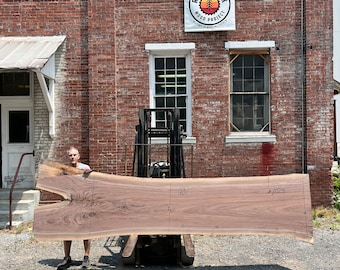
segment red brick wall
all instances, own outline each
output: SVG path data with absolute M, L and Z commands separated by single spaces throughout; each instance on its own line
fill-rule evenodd
M 333 31 L 332 6 L 331 1 L 307 1 L 306 16 L 306 36 L 307 34 L 306 49 L 307 56 L 306 79 L 307 90 L 306 97 L 307 119 L 307 163 L 311 181 L 311 190 L 314 205 L 325 204 L 331 200 L 332 181 L 329 172 L 330 162 L 332 150 L 333 132 L 333 104 L 332 106 L 333 86 L 332 45 Z
M 15 1 L 1 0 L 0 19 L 0 35 L 7 36 L 43 36 L 66 35 L 66 53 L 65 57 L 67 63 L 64 87 L 56 90 L 56 98 L 61 99 L 60 106 L 56 112 L 56 129 L 57 131 L 53 150 L 45 149 L 48 155 L 58 160 L 67 162 L 66 155 L 66 151 L 70 145 L 74 145 L 80 149 L 84 161 L 88 161 L 88 102 L 87 41 L 87 23 L 83 21 L 87 10 L 87 3 L 83 1 Z
M 331 178 L 329 174 L 333 144 L 332 69 L 332 10 L 331 1 L 306 1 L 306 95 L 304 100 L 302 85 L 301 24 L 301 1 L 264 1 L 236 0 L 236 31 L 193 33 L 184 33 L 183 1 L 142 0 L 110 1 L 37 1 L 23 2 L 1 0 L 0 35 L 67 35 L 66 46 L 66 68 L 65 89 L 59 89 L 62 108 L 58 118 L 57 131 L 53 153 L 55 159 L 65 161 L 65 151 L 70 143 L 79 147 L 84 161 L 89 163 L 93 169 L 104 172 L 122 174 L 130 167 L 135 126 L 138 122 L 138 109 L 149 107 L 149 77 L 148 54 L 144 49 L 145 43 L 167 43 L 194 42 L 196 47 L 192 54 L 192 105 L 193 135 L 198 139 L 193 151 L 192 175 L 196 177 L 269 175 L 302 172 L 305 167 L 310 175 L 313 205 L 329 205 L 331 198 Z M 276 143 L 225 144 L 224 139 L 228 131 L 228 54 L 224 47 L 225 41 L 274 40 L 277 47 L 271 50 L 271 113 L 272 131 L 276 136 Z M 304 102 L 306 106 L 306 131 L 303 131 L 303 106 Z M 304 163 L 302 134 L 306 135 L 306 158 Z M 129 159 L 124 159 L 127 152 Z

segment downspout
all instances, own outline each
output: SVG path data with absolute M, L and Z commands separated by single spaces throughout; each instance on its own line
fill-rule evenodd
M 302 68 L 301 73 L 301 89 L 302 93 L 301 97 L 302 111 L 302 132 L 301 136 L 302 142 L 302 150 L 301 148 L 302 154 L 302 167 L 301 169 L 302 173 L 307 173 L 307 129 L 306 124 L 307 120 L 306 111 L 306 21 L 306 9 L 305 4 L 306 6 L 306 0 L 301 0 L 301 30 L 300 28 L 301 34 L 301 59 L 302 63 L 301 64 Z

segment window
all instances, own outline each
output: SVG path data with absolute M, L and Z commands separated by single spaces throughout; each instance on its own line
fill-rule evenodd
M 28 72 L 8 72 L 4 73 L 0 73 L 0 96 L 28 96 L 30 95 L 30 91 L 29 74 Z
M 255 142 L 276 142 L 276 136 L 271 134 L 270 117 L 270 62 L 271 58 L 270 53 L 270 48 L 275 47 L 275 41 L 233 41 L 225 43 L 225 48 L 229 50 L 230 78 L 230 106 L 229 123 L 230 131 L 226 138 L 226 143 Z
M 154 57 L 154 79 L 155 77 L 154 86 L 155 91 L 154 94 L 154 102 L 155 108 L 160 109 L 178 108 L 180 112 L 180 123 L 183 127 L 184 131 L 187 131 L 187 100 L 188 98 L 187 85 L 186 57 Z M 166 117 L 165 113 L 157 112 L 156 115 L 156 127 L 165 127 L 165 123 Z
M 150 107 L 158 109 L 167 109 L 178 108 L 180 112 L 180 124 L 183 126 L 184 132 L 187 136 L 191 136 L 192 129 L 191 124 L 191 51 L 194 47 L 194 44 L 190 43 L 177 43 L 173 44 L 146 44 L 146 49 L 150 51 Z M 152 123 L 156 127 L 163 128 L 166 124 L 166 115 L 162 112 L 157 112 Z
M 230 68 L 232 76 L 231 80 L 230 97 L 231 111 L 230 130 L 233 132 L 239 132 L 254 131 L 256 132 L 269 131 L 269 67 L 268 69 L 269 61 L 268 55 L 252 55 L 230 54 Z
M 9 111 L 9 143 L 29 143 L 30 139 L 29 136 L 30 132 L 29 119 L 29 111 Z

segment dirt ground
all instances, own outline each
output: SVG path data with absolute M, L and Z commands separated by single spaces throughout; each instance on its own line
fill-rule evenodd
M 340 227 L 331 222 L 323 222 L 314 227 L 314 244 L 287 237 L 253 235 L 249 236 L 242 235 L 232 236 L 210 236 L 196 235 L 192 236 L 195 247 L 195 258 L 192 266 L 186 267 L 169 263 L 156 265 L 148 264 L 126 266 L 122 263 L 121 255 L 122 237 L 116 237 L 93 239 L 90 259 L 92 264 L 90 269 L 106 269 L 129 270 L 138 268 L 154 270 L 174 270 L 186 268 L 201 270 L 294 270 L 334 270 L 339 269 L 340 259 Z M 31 228 L 28 226 L 19 230 L 13 231 L 0 230 L 0 269 L 31 270 L 42 270 L 55 269 L 63 256 L 63 245 L 61 241 L 37 242 L 33 237 Z M 79 269 L 83 256 L 83 250 L 82 241 L 73 241 L 71 254 L 74 264 L 68 269 Z

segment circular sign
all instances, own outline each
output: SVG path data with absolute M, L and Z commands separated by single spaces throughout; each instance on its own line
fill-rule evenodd
M 205 25 L 214 25 L 219 23 L 226 19 L 230 11 L 230 0 L 189 0 L 189 9 L 192 16 L 198 23 Z

